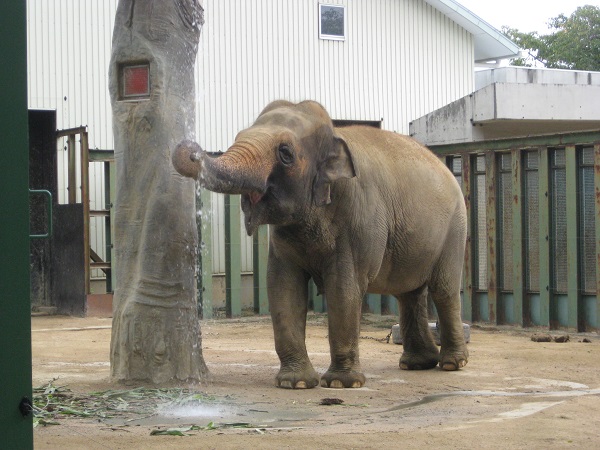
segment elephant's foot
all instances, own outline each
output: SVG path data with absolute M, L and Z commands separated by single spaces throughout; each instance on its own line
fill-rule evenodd
M 321 378 L 321 387 L 336 388 L 361 388 L 366 382 L 366 377 L 362 373 L 355 371 L 335 372 L 337 371 L 328 370 Z
M 458 370 L 466 365 L 468 361 L 468 351 L 465 347 L 458 349 L 448 350 L 442 349 L 440 356 L 439 363 L 441 370 L 452 371 Z
M 439 355 L 436 347 L 434 351 L 415 353 L 404 351 L 400 359 L 399 364 L 400 369 L 405 370 L 427 370 L 436 367 L 439 361 Z
M 281 368 L 276 377 L 276 383 L 277 387 L 289 389 L 308 389 L 313 388 L 319 384 L 320 377 L 311 365 L 304 370 L 300 371 L 291 369 Z

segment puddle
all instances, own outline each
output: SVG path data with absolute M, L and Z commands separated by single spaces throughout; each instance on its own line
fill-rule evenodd
M 446 393 L 434 394 L 426 396 L 420 400 L 398 405 L 380 412 L 384 413 L 402 410 L 417 407 L 450 397 L 475 397 L 479 396 L 484 397 L 554 397 L 565 398 L 592 395 L 600 395 L 600 389 L 580 389 L 582 390 L 562 391 L 534 392 L 512 392 L 484 390 L 478 391 L 458 391 Z
M 589 386 L 579 383 L 561 380 L 544 379 L 540 378 L 524 377 L 506 377 L 505 380 L 510 381 L 516 380 L 519 381 L 526 380 L 536 384 L 531 384 L 522 386 L 523 388 L 530 389 L 538 389 L 550 387 L 554 386 L 557 387 L 564 387 L 574 389 L 589 389 Z
M 144 417 L 125 420 L 121 418 L 109 419 L 105 422 L 114 425 L 145 426 L 175 426 L 192 425 L 204 426 L 211 422 L 217 424 L 240 423 L 248 423 L 254 426 L 287 427 L 304 422 L 317 416 L 318 412 L 303 410 L 287 410 L 267 408 L 263 405 L 215 404 L 195 404 L 193 405 L 159 407 L 155 413 Z

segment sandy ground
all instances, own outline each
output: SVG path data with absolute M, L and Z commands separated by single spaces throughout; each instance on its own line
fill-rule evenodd
M 60 425 L 36 427 L 34 431 L 35 449 L 143 449 L 302 448 L 417 448 L 434 447 L 455 448 L 600 448 L 600 337 L 596 334 L 572 334 L 568 343 L 535 343 L 530 338 L 535 330 L 471 328 L 470 363 L 458 372 L 428 371 L 402 371 L 397 367 L 402 346 L 369 339 L 385 337 L 394 321 L 391 317 L 367 316 L 363 322 L 360 352 L 367 383 L 364 388 L 340 390 L 319 388 L 308 390 L 285 390 L 274 387 L 273 380 L 278 368 L 269 318 L 202 321 L 204 357 L 211 372 L 210 379 L 193 388 L 217 399 L 205 408 L 152 415 L 141 420 L 59 417 Z M 110 319 L 51 317 L 32 317 L 34 387 L 44 385 L 56 378 L 55 385 L 66 386 L 73 392 L 85 393 L 122 387 L 111 383 L 109 363 Z M 324 373 L 329 363 L 327 332 L 324 316 L 310 316 L 307 346 L 316 370 Z M 152 430 L 195 425 L 206 427 L 211 421 L 218 427 L 191 431 L 185 436 L 150 435 Z M 344 400 L 341 405 L 327 406 L 319 404 L 324 397 Z M 252 428 L 236 428 L 225 426 L 232 423 L 250 424 Z

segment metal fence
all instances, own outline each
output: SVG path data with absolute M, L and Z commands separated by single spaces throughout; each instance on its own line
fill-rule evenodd
M 600 135 L 600 134 L 596 131 L 515 139 L 510 139 L 432 147 L 433 151 L 445 160 L 462 187 L 468 211 L 468 234 L 462 290 L 463 316 L 465 321 L 572 329 L 579 331 L 598 330 L 600 251 Z M 239 197 L 233 196 L 225 201 L 226 283 L 226 312 L 228 316 L 241 315 L 242 279 L 239 213 Z M 258 313 L 269 312 L 266 297 L 266 264 L 268 249 L 267 227 L 261 227 L 254 238 L 253 257 L 253 278 L 254 310 Z M 392 296 L 367 295 L 362 309 L 377 314 L 398 312 L 396 300 Z M 212 317 L 212 269 L 205 266 L 199 279 L 201 303 L 204 317 Z M 326 311 L 326 299 L 317 295 L 315 286 L 311 286 L 309 304 L 315 312 Z M 210 239 L 201 238 L 203 261 L 211 262 Z M 201 236 L 211 236 L 211 221 L 205 220 L 200 227 Z M 205 192 L 202 196 L 205 209 L 211 197 Z
M 467 205 L 469 226 L 463 285 L 463 315 L 465 320 L 504 324 L 565 328 L 581 331 L 598 330 L 600 269 L 600 131 L 435 146 L 431 149 L 445 160 L 461 184 Z

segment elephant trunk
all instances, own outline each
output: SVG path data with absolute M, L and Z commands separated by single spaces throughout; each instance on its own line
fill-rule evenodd
M 266 191 L 266 182 L 272 168 L 272 162 L 259 157 L 253 146 L 237 143 L 232 146 L 227 152 L 214 156 L 202 150 L 198 144 L 192 141 L 186 140 L 177 145 L 172 154 L 172 162 L 174 167 L 181 175 L 196 179 L 202 187 L 214 192 L 226 194 L 242 194 L 255 193 L 261 195 Z

